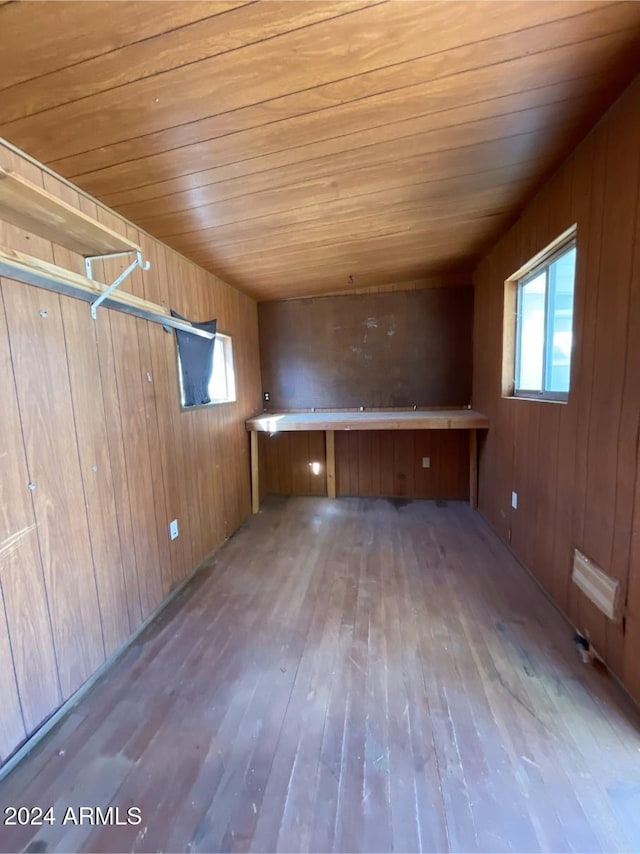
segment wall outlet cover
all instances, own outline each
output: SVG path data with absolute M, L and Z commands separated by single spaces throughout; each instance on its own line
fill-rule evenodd
M 511 505 L 513 509 L 517 509 L 518 507 L 518 496 L 517 492 L 513 491 L 512 490 L 511 497 Z
M 176 518 L 170 522 L 169 529 L 170 537 L 172 541 L 178 538 L 179 534 L 178 520 Z
M 422 460 L 422 467 L 426 469 L 431 467 L 430 466 L 430 457 L 423 457 Z

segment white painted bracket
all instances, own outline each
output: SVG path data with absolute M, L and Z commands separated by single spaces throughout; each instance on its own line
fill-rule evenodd
M 144 271 L 150 269 L 150 261 L 143 261 L 143 259 L 141 251 L 132 250 L 130 251 L 85 257 L 85 267 L 87 278 L 93 280 L 92 262 L 99 260 L 110 260 L 115 258 L 128 256 L 132 254 L 136 256 L 129 266 L 114 280 L 101 295 L 91 303 L 91 316 L 95 321 L 97 317 L 97 309 L 124 280 L 138 267 Z

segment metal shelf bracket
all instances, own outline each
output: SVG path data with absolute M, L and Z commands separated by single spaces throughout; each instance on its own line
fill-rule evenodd
M 130 251 L 85 257 L 85 265 L 86 275 L 88 279 L 93 280 L 92 262 L 100 260 L 111 260 L 115 258 L 128 256 L 135 254 L 135 258 L 131 263 L 107 288 L 104 292 L 91 303 L 91 316 L 95 321 L 97 317 L 97 309 L 126 278 L 138 267 L 144 271 L 150 269 L 150 261 L 143 261 L 143 259 L 141 251 L 130 250 Z

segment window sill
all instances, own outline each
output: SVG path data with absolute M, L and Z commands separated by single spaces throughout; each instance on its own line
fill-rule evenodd
M 236 397 L 232 399 L 224 400 L 215 400 L 205 404 L 201 404 L 189 406 L 184 406 L 181 402 L 180 407 L 182 412 L 189 412 L 195 410 L 207 409 L 208 408 L 220 406 L 237 403 Z
M 542 403 L 559 404 L 567 405 L 568 401 L 568 397 L 551 397 L 533 394 L 503 394 L 502 399 L 525 401 Z

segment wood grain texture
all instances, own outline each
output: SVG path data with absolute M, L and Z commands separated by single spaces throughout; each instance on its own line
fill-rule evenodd
M 99 45 L 91 44 L 92 15 L 82 3 L 58 3 L 56 15 L 47 4 L 2 6 L 2 31 L 7 47 L 2 56 L 0 133 L 198 263 L 262 300 L 382 286 L 395 281 L 468 273 L 554 167 L 640 69 L 637 46 L 640 33 L 640 11 L 635 3 L 583 2 L 421 2 L 347 2 L 161 3 L 152 16 L 143 2 L 94 5 L 104 33 Z
M 161 449 L 159 423 L 154 385 L 155 381 L 150 345 L 149 323 L 137 323 L 137 330 L 142 373 L 142 396 L 147 429 L 150 469 L 150 479 L 152 490 L 152 505 L 154 514 L 156 531 L 156 541 L 158 545 L 158 564 L 162 594 L 161 599 L 174 587 L 172 561 L 173 553 L 170 549 L 167 534 L 167 525 L 170 518 L 167 513 L 164 466 L 164 461 Z M 132 291 L 144 297 L 146 289 L 146 283 L 141 270 L 137 268 L 132 275 L 130 285 Z M 131 238 L 140 239 L 140 235 L 131 226 L 127 226 L 126 233 Z
M 259 436 L 255 431 L 250 434 L 251 473 L 252 503 L 252 513 L 259 513 L 260 503 L 260 495 L 265 486 L 261 483 L 260 468 L 261 468 L 259 456 Z
M 61 701 L 51 624 L 33 502 L 28 487 L 30 477 L 26 458 L 3 302 L 0 301 L 0 392 L 3 402 L 3 428 L 0 434 L 0 486 L 2 497 L 0 504 L 0 584 L 11 647 L 12 662 L 6 671 L 8 684 L 7 703 L 2 705 L 2 727 L 5 734 L 3 758 L 10 754 L 26 732 L 31 732 Z M 11 698 L 12 671 L 17 682 L 18 698 Z M 10 733 L 17 739 L 11 743 Z
M 249 418 L 245 423 L 246 429 L 252 432 L 267 433 L 271 435 L 284 432 L 337 430 L 341 431 L 402 430 L 455 430 L 488 429 L 489 421 L 485 414 L 469 409 L 462 409 L 386 410 L 350 411 L 346 410 L 311 412 L 300 411 L 267 413 Z
M 336 496 L 336 470 L 335 447 L 335 430 L 326 430 L 325 435 L 326 479 L 327 497 L 334 499 Z
M 474 372 L 474 404 L 490 416 L 492 428 L 480 445 L 480 509 L 503 537 L 635 695 L 640 698 L 635 646 L 638 635 L 637 578 L 640 573 L 634 541 L 638 471 L 637 441 L 639 400 L 637 383 L 639 270 L 637 249 L 640 183 L 637 154 L 640 143 L 640 82 L 636 80 L 525 209 L 519 221 L 483 260 L 476 273 Z M 504 280 L 573 223 L 577 223 L 577 265 L 571 389 L 567 405 L 501 398 L 501 358 L 499 330 L 503 322 Z M 627 606 L 626 619 L 613 623 L 604 617 L 570 581 L 573 549 L 578 547 L 620 583 Z M 510 491 L 518 491 L 518 510 L 510 509 Z
M 243 422 L 259 404 L 257 313 L 253 302 L 71 189 L 68 185 L 4 147 L 0 159 L 9 168 L 133 242 L 139 241 L 154 265 L 146 278 L 132 276 L 123 287 L 137 298 L 147 298 L 197 319 L 218 316 L 221 328 L 233 335 L 238 403 L 185 413 L 180 410 L 175 340 L 159 326 L 104 309 L 94 323 L 86 303 L 3 278 L 1 285 L 0 355 L 3 426 L 0 453 L 2 496 L 0 519 L 0 591 L 3 608 L 0 623 L 0 653 L 11 660 L 0 727 L 0 753 L 3 759 L 94 672 L 106 656 L 118 651 L 148 613 L 240 524 L 250 510 L 248 442 Z M 65 248 L 0 221 L 0 244 L 81 273 L 84 260 Z M 121 260 L 96 265 L 101 276 L 116 275 L 122 268 Z M 167 527 L 171 518 L 179 518 L 180 538 L 170 545 Z
M 189 505 L 189 497 L 185 451 L 181 446 L 181 431 L 175 415 L 174 397 L 179 386 L 178 371 L 173 337 L 156 324 L 147 324 L 151 361 L 152 386 L 155 396 L 163 480 L 166 504 L 166 519 L 180 518 L 180 508 Z M 143 278 L 145 294 L 159 304 L 169 306 L 169 284 L 167 280 L 168 260 L 164 247 L 141 233 L 141 243 L 152 266 Z M 184 578 L 193 564 L 189 535 L 167 543 L 170 550 L 171 587 Z M 189 520 L 183 520 L 182 528 L 186 533 L 189 529 Z
M 78 449 L 59 296 L 4 280 L 2 288 L 24 438 L 24 444 L 31 481 L 35 516 L 40 535 L 40 544 L 62 694 L 66 700 L 105 660 L 104 646 Z
M 0 585 L 0 665 L 3 675 L 3 705 L 0 714 L 0 763 L 13 752 L 15 746 L 24 740 L 26 733 L 19 697 L 17 682 L 10 641 L 2 590 Z
M 372 428 L 361 430 L 356 428 L 329 430 L 333 437 L 335 480 L 333 487 L 337 496 L 457 499 L 469 498 L 469 448 L 467 430 L 420 429 L 384 430 Z M 329 495 L 327 475 L 330 460 L 324 431 L 310 429 L 308 424 L 305 431 L 281 432 L 269 435 L 261 431 L 252 431 L 258 438 L 259 455 L 260 499 L 269 494 L 294 495 Z M 311 466 L 316 461 L 320 466 L 319 475 L 314 475 Z M 423 468 L 423 457 L 429 457 L 429 468 Z
M 106 55 L 138 40 L 142 42 L 159 34 L 176 29 L 208 16 L 239 5 L 235 2 L 187 2 L 158 6 L 153 15 L 149 15 L 149 7 L 143 2 L 127 3 L 127 26 L 123 28 L 121 19 L 102 20 L 100 44 L 92 43 L 96 17 L 108 15 L 110 2 L 99 2 L 90 6 L 77 6 L 70 4 L 58 7 L 46 7 L 41 10 L 40 26 L 35 29 L 28 11 L 15 2 L 3 11 L 2 25 L 11 29 L 18 40 L 6 40 L 3 62 L 3 90 L 42 76 L 48 77 L 63 68 L 76 65 L 97 56 Z
M 26 231 L 35 233 L 54 243 L 62 245 L 74 252 L 87 256 L 140 250 L 138 246 L 106 228 L 102 228 L 96 221 L 86 216 L 75 206 L 67 204 L 64 200 L 48 192 L 43 188 L 0 166 L 0 217 Z
M 393 502 L 377 499 L 274 498 L 232 539 L 62 723 L 0 787 L 0 808 L 10 803 L 79 805 L 87 800 L 141 808 L 146 835 L 140 840 L 140 826 L 56 826 L 4 828 L 0 850 L 99 851 L 172 850 L 303 851 L 631 851 L 640 845 L 637 815 L 639 710 L 604 671 L 583 665 L 573 649 L 570 627 L 476 512 L 461 502 Z
M 146 366 L 141 363 L 138 341 L 138 321 L 128 317 L 112 315 L 109 319 L 111 323 L 111 333 L 114 351 L 118 356 L 115 366 L 118 395 L 121 402 L 122 431 L 128 484 L 130 498 L 142 614 L 143 620 L 163 599 L 162 574 L 158 548 L 149 444 L 143 382 L 146 378 Z
M 291 495 L 295 494 L 323 496 L 327 494 L 326 471 L 326 450 L 323 430 L 294 433 L 282 433 L 270 436 L 256 432 L 261 463 L 261 477 L 260 492 L 262 496 L 269 494 Z M 314 461 L 320 463 L 320 473 L 314 476 L 311 465 Z
M 478 435 L 476 430 L 470 430 L 468 435 L 469 445 L 469 501 L 472 509 L 477 509 L 477 492 L 478 470 L 478 451 L 477 449 Z
M 625 681 L 634 696 L 640 696 L 640 673 L 635 652 L 640 641 L 640 558 L 638 536 L 640 521 L 640 479 L 636 473 L 633 498 L 633 510 L 631 536 L 629 546 L 629 570 L 626 603 L 626 639 L 623 649 L 623 658 L 622 665 Z M 633 329 L 640 327 L 640 290 L 635 286 L 630 294 L 629 315 L 629 326 Z M 640 281 L 640 253 L 637 248 L 640 244 L 640 210 L 636 216 L 635 249 L 633 259 L 632 281 L 636 282 Z M 637 336 L 629 336 L 627 344 L 629 356 L 633 360 L 629 365 L 637 364 Z M 625 374 L 625 400 L 627 393 L 632 400 L 638 395 L 632 392 L 633 370 Z
M 123 569 L 127 598 L 126 602 L 130 626 L 133 631 L 142 621 L 140 590 L 137 559 L 134 540 L 133 517 L 127 474 L 122 413 L 123 403 L 120 398 L 117 385 L 116 366 L 119 357 L 114 349 L 111 333 L 111 312 L 106 312 L 100 317 L 101 322 L 96 324 L 95 332 L 98 343 L 100 377 L 105 418 L 105 427 L 108 443 L 108 454 L 113 476 L 114 496 L 120 544 L 123 561 Z M 90 204 L 81 200 L 83 206 Z M 96 213 L 94 204 L 92 213 Z
M 448 500 L 467 499 L 469 495 L 469 466 L 468 437 L 466 431 L 415 430 L 396 432 L 336 432 L 336 455 L 337 495 L 348 496 L 443 499 Z M 423 457 L 429 457 L 429 468 L 423 468 Z
M 263 390 L 270 393 L 269 410 L 321 408 L 373 408 L 423 406 L 466 406 L 470 403 L 473 293 L 471 287 L 450 287 L 412 291 L 261 303 L 258 309 Z
M 111 461 L 109 451 L 95 323 L 90 322 L 86 305 L 75 299 L 60 299 L 60 305 L 66 353 L 83 353 L 83 359 L 67 359 L 75 428 L 78 438 L 78 451 L 87 515 L 106 658 L 123 645 L 131 631 L 128 611 L 124 564 L 118 528 Z M 53 188 L 69 206 L 78 205 L 78 194 L 44 174 L 44 186 Z M 72 269 L 79 263 L 72 254 L 59 246 L 53 246 L 53 256 L 56 264 Z

